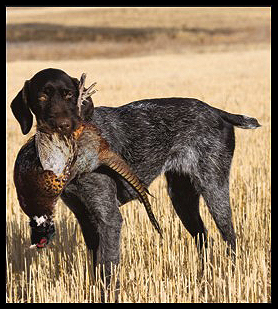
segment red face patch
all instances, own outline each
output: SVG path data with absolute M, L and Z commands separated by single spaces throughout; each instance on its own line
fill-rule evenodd
M 42 238 L 38 244 L 37 245 L 36 244 L 37 248 L 41 248 L 45 247 L 45 246 L 47 243 L 47 239 L 46 238 Z

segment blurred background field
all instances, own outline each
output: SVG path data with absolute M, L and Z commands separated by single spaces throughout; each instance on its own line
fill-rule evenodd
M 7 234 L 7 302 L 99 302 L 99 287 L 90 274 L 90 264 L 80 229 L 74 217 L 61 201 L 57 204 L 56 219 L 57 234 L 50 248 L 41 252 L 29 250 L 30 241 L 28 219 L 19 208 L 12 177 L 14 160 L 21 146 L 35 131 L 35 125 L 27 136 L 22 135 L 19 125 L 11 113 L 9 105 L 23 85 L 25 80 L 31 78 L 37 71 L 49 67 L 60 68 L 72 76 L 79 78 L 83 72 L 87 72 L 87 84 L 97 81 L 98 92 L 93 97 L 95 106 L 103 105 L 116 106 L 144 98 L 179 96 L 198 98 L 216 107 L 235 113 L 243 113 L 257 118 L 263 126 L 256 130 L 246 130 L 236 129 L 236 148 L 230 178 L 231 201 L 234 223 L 238 239 L 238 257 L 235 272 L 231 273 L 231 262 L 225 255 L 225 246 L 202 200 L 201 213 L 210 236 L 215 240 L 214 253 L 217 258 L 206 263 L 204 275 L 200 276 L 197 253 L 191 238 L 174 212 L 166 192 L 166 185 L 163 175 L 150 186 L 150 191 L 156 198 L 151 200 L 155 214 L 163 229 L 165 237 L 161 244 L 149 222 L 143 207 L 137 200 L 120 207 L 124 221 L 122 236 L 122 258 L 119 273 L 121 280 L 120 302 L 271 302 L 271 228 L 270 213 L 271 207 L 270 184 L 270 8 L 59 8 L 31 8 L 7 8 Z
M 254 48 L 264 44 L 269 44 L 270 36 L 270 8 L 264 8 L 133 8 L 87 8 L 8 8 L 7 22 L 8 61 L 28 59 L 32 60 L 36 59 L 53 60 L 94 58 L 99 57 L 117 57 L 163 53 L 184 53 L 192 50 L 196 51 L 236 49 Z

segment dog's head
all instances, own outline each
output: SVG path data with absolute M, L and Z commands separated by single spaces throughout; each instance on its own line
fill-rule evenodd
M 81 120 L 87 121 L 91 119 L 94 111 L 93 101 L 90 97 L 82 101 L 80 114 L 77 102 L 79 95 L 79 80 L 70 76 L 61 70 L 50 68 L 37 72 L 31 79 L 26 81 L 23 87 L 11 103 L 11 108 L 14 115 L 20 124 L 21 128 L 23 134 L 27 134 L 31 129 L 33 121 L 33 117 L 32 112 L 35 116 L 37 121 L 38 129 L 48 132 L 57 132 L 66 135 L 71 134 L 77 127 Z

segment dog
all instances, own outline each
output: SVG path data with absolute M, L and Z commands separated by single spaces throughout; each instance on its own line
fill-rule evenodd
M 20 125 L 23 135 L 31 130 L 34 114 L 36 118 L 38 130 L 57 132 L 68 136 L 74 132 L 81 120 L 92 124 L 98 128 L 102 137 L 107 141 L 112 151 L 120 155 L 129 165 L 144 185 L 148 187 L 157 176 L 164 174 L 166 178 L 168 191 L 174 208 L 184 226 L 194 238 L 199 251 L 207 246 L 207 232 L 199 212 L 199 201 L 201 194 L 222 236 L 235 255 L 236 249 L 236 236 L 232 221 L 232 215 L 229 198 L 229 174 L 235 147 L 234 126 L 246 129 L 254 129 L 260 126 L 256 119 L 243 115 L 232 114 L 213 107 L 197 99 L 180 97 L 147 99 L 137 101 L 118 107 L 94 107 L 92 99 L 82 103 L 80 117 L 77 109 L 78 87 L 79 81 L 60 70 L 49 68 L 39 72 L 26 82 L 11 104 L 11 108 Z M 122 223 L 122 217 L 119 210 L 120 206 L 138 197 L 135 191 L 116 173 L 107 166 L 99 166 L 94 170 L 90 169 L 77 175 L 67 184 L 60 197 L 75 215 L 81 227 L 86 245 L 93 253 L 94 267 L 100 263 L 104 265 L 107 277 L 111 275 L 110 264 L 118 265 L 120 258 L 120 235 Z

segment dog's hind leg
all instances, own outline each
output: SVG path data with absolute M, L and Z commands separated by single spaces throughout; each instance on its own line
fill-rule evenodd
M 236 236 L 233 225 L 232 220 L 232 216 L 230 204 L 229 199 L 229 185 L 228 181 L 226 181 L 220 185 L 219 180 L 218 182 L 212 179 L 211 179 L 210 183 L 207 188 L 202 190 L 202 195 L 216 224 L 216 225 L 220 232 L 222 237 L 232 249 L 232 257 L 235 261 L 236 243 Z
M 196 190 L 194 186 L 191 182 L 189 176 L 185 174 L 181 174 L 173 171 L 166 171 L 165 174 L 168 186 L 168 192 L 175 210 L 182 222 L 185 227 L 194 238 L 200 254 L 204 246 L 207 247 L 207 232 L 199 212 L 199 200 L 200 194 Z

